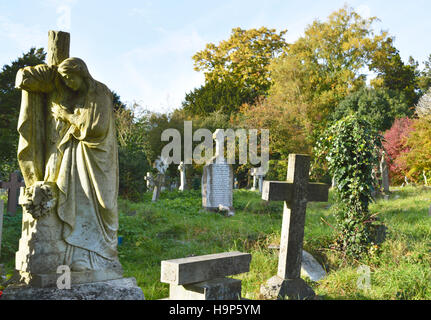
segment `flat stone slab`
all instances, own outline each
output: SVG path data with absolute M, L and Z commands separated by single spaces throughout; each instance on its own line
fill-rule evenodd
M 241 280 L 228 278 L 219 278 L 211 280 L 182 286 L 180 285 L 170 284 L 170 292 L 169 300 L 241 300 Z
M 301 275 L 309 277 L 312 281 L 318 281 L 326 277 L 326 273 L 324 269 L 323 268 L 312 255 L 304 250 L 302 252 L 302 256 Z
M 0 299 L 3 300 L 145 300 L 145 298 L 141 288 L 138 287 L 134 278 L 122 278 L 122 279 L 91 283 L 71 285 L 71 289 L 45 288 L 39 288 L 22 285 L 10 286 L 5 289 Z
M 190 284 L 238 274 L 248 272 L 250 268 L 251 254 L 238 252 L 228 252 L 224 253 L 206 255 L 161 261 L 161 282 L 178 285 Z

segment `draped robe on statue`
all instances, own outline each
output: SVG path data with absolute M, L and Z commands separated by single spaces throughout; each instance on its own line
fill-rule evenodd
M 62 229 L 63 238 L 67 245 L 63 263 L 70 264 L 77 260 L 85 261 L 91 270 L 104 269 L 106 261 L 118 261 L 117 252 L 118 215 L 117 208 L 118 180 L 118 157 L 112 97 L 111 93 L 105 85 L 89 78 L 89 87 L 83 104 L 74 103 L 73 92 L 64 85 L 56 68 L 45 65 L 34 66 L 21 69 L 17 77 L 16 86 L 23 90 L 23 95 L 18 126 L 20 137 L 18 149 L 18 159 L 27 187 L 39 181 L 54 185 L 56 190 L 57 204 L 54 211 L 63 224 Z M 51 111 L 56 105 L 74 114 L 76 119 L 73 124 L 54 118 Z

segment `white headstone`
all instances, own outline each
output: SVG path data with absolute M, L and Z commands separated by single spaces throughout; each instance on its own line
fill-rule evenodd
M 151 191 L 153 189 L 154 185 L 154 180 L 151 173 L 149 172 L 148 171 L 145 178 L 144 178 L 146 181 L 147 191 Z
M 216 142 L 216 150 L 215 157 L 213 157 L 212 162 L 204 166 L 202 178 L 202 204 L 204 208 L 211 210 L 218 210 L 219 206 L 228 207 L 233 213 L 233 170 L 230 164 L 227 163 L 224 157 L 224 133 L 218 129 L 214 132 L 213 136 Z
M 260 193 L 262 193 L 262 189 L 264 177 L 265 175 L 262 167 L 258 167 L 260 168 L 252 168 L 251 170 L 251 174 L 253 177 L 253 186 L 251 190 L 253 191 L 256 190 L 256 183 L 258 180 L 258 188 Z
M 180 172 L 180 185 L 179 189 L 180 191 L 184 191 L 186 187 L 186 176 L 185 165 L 183 161 L 182 160 L 179 166 L 178 165 L 178 169 Z

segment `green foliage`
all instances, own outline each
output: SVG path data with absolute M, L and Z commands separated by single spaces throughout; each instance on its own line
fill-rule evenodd
M 143 194 L 146 190 L 146 184 L 144 179 L 146 172 L 150 170 L 145 147 L 146 140 L 144 129 L 141 123 L 135 121 L 133 111 L 128 109 L 120 108 L 116 108 L 115 115 L 118 141 L 119 143 L 118 151 L 119 167 L 119 194 L 130 200 L 137 201 L 141 199 Z
M 162 260 L 237 250 L 252 253 L 252 259 L 249 272 L 234 277 L 242 281 L 243 297 L 250 299 L 260 299 L 260 285 L 277 273 L 278 252 L 268 248 L 269 244 L 279 244 L 283 205 L 280 201 L 267 203 L 262 201 L 259 193 L 245 190 L 234 190 L 234 200 L 235 216 L 228 218 L 216 213 L 201 211 L 201 200 L 200 191 L 176 192 L 162 192 L 160 201 L 151 203 L 151 194 L 146 193 L 140 204 L 119 198 L 119 235 L 123 236 L 123 244 L 119 246 L 119 257 L 126 277 L 134 277 L 148 300 L 166 298 L 169 293 L 169 285 L 160 282 L 160 268 Z M 385 241 L 377 246 L 371 246 L 369 255 L 357 261 L 329 248 L 335 237 L 330 226 L 335 221 L 328 204 L 333 204 L 333 191 L 330 191 L 329 203 L 308 203 L 306 216 L 304 249 L 312 254 L 324 267 L 328 273 L 326 278 L 309 284 L 320 298 L 334 300 L 353 299 L 384 300 L 400 299 L 431 300 L 431 257 L 428 252 L 431 245 L 431 221 L 427 215 L 431 193 L 429 188 L 405 187 L 391 190 L 395 197 L 387 201 L 379 200 L 370 205 L 370 211 L 379 216 L 388 228 Z M 14 269 L 14 257 L 21 234 L 21 215 L 20 210 L 15 217 L 5 217 L 1 261 L 5 264 L 6 274 L 11 275 Z M 362 264 L 371 268 L 371 290 L 364 290 L 357 287 L 358 276 L 357 269 Z
M 192 115 L 207 116 L 214 112 L 220 112 L 229 115 L 232 113 L 237 112 L 242 104 L 247 103 L 252 103 L 256 97 L 256 92 L 250 89 L 238 86 L 238 84 L 229 79 L 220 81 L 216 80 L 210 80 L 200 87 L 195 89 L 186 95 L 182 105 L 184 109 L 187 113 Z
M 417 79 L 419 75 L 416 62 L 410 57 L 409 63 L 405 64 L 402 60 L 397 49 L 393 45 L 394 38 L 389 37 L 380 43 L 381 49 L 370 53 L 371 61 L 368 68 L 378 74 L 371 82 L 375 88 L 381 87 L 398 92 L 402 92 L 404 95 L 407 102 L 411 107 L 415 105 L 419 97 L 417 92 L 418 88 Z
M 385 131 L 390 129 L 395 119 L 413 115 L 413 111 L 403 94 L 398 92 L 382 88 L 374 89 L 364 87 L 360 90 L 349 95 L 342 101 L 340 103 L 332 115 L 334 120 L 339 120 L 351 113 L 356 113 L 356 115 L 365 119 L 369 122 L 372 127 L 379 131 Z
M 335 211 L 339 236 L 337 240 L 337 247 L 349 255 L 357 257 L 366 252 L 371 241 L 370 236 L 372 231 L 371 224 L 373 220 L 369 211 L 369 205 L 372 199 L 371 193 L 373 184 L 372 170 L 378 163 L 378 149 L 382 148 L 381 141 L 382 137 L 373 129 L 367 121 L 352 115 L 350 115 L 338 121 L 326 131 L 317 145 L 317 153 L 320 159 L 324 157 L 328 164 L 328 170 L 337 183 L 336 192 L 336 198 L 337 206 Z
M 425 181 L 424 174 L 428 184 L 431 180 L 431 115 L 428 115 L 421 118 L 413 120 L 413 129 L 409 134 L 405 142 L 405 146 L 409 151 L 401 155 L 401 156 L 407 165 L 408 170 L 407 175 L 414 181 L 423 183 Z
M 221 41 L 218 46 L 212 43 L 207 44 L 205 49 L 196 53 L 193 57 L 196 71 L 204 71 L 206 82 L 215 81 L 228 81 L 236 84 L 236 87 L 246 89 L 247 91 L 252 90 L 258 95 L 265 95 L 271 84 L 268 67 L 272 58 L 278 55 L 287 44 L 283 37 L 286 32 L 285 30 L 277 33 L 275 29 L 264 28 L 244 30 L 239 28 L 232 29 L 231 37 L 227 40 Z
M 4 65 L 0 73 L 0 180 L 7 178 L 10 172 L 18 169 L 18 164 L 16 159 L 16 155 L 18 144 L 18 139 L 19 135 L 17 131 L 17 126 L 20 107 L 21 94 L 19 90 L 14 88 L 16 74 L 20 68 L 27 66 L 33 66 L 44 63 L 46 53 L 41 49 L 31 48 L 31 49 L 9 65 Z
M 269 160 L 268 165 L 269 163 L 269 168 L 267 173 L 265 177 L 265 180 L 283 181 L 286 180 L 288 164 L 288 160 Z
M 346 6 L 331 14 L 325 22 L 316 20 L 305 29 L 304 35 L 288 46 L 284 55 L 273 60 L 270 69 L 274 85 L 270 88 L 269 97 L 276 105 L 283 106 L 292 114 L 301 119 L 312 146 L 331 118 L 331 115 L 342 100 L 350 94 L 365 86 L 366 76 L 363 71 L 371 66 L 376 57 L 388 56 L 393 48 L 391 39 L 385 31 L 376 35 L 372 27 L 377 17 L 363 18 L 351 8 Z

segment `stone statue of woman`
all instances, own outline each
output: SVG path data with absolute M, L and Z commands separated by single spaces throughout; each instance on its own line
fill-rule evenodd
M 72 272 L 99 272 L 97 278 L 102 274 L 108 278 L 121 277 L 122 271 L 117 255 L 118 214 L 117 209 L 118 179 L 118 156 L 112 94 L 106 86 L 92 78 L 84 61 L 78 58 L 68 58 L 57 66 L 41 65 L 21 69 L 17 74 L 16 87 L 24 91 L 21 106 L 18 128 L 20 135 L 18 151 L 18 160 L 27 186 L 19 200 L 24 209 L 23 229 L 27 220 L 35 232 L 22 235 L 16 261 L 16 268 L 24 278 L 26 274 L 47 274 L 55 273 L 58 265 L 69 265 Z

